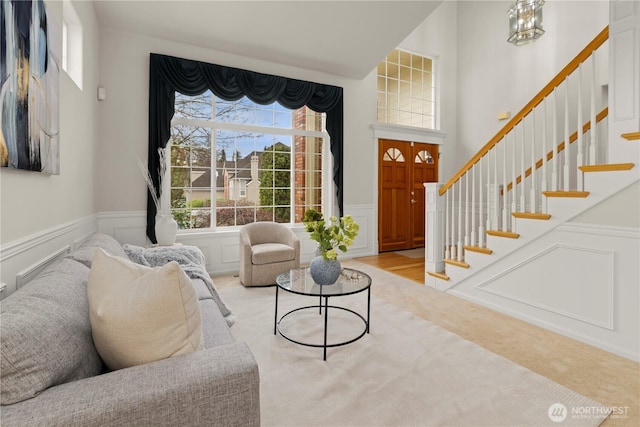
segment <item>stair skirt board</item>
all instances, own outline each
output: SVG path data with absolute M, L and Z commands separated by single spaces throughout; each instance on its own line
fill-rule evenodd
M 444 261 L 446 265 L 447 264 L 463 268 L 468 268 L 471 266 L 465 262 L 451 259 L 445 259 Z
M 465 245 L 464 248 L 467 251 L 490 255 L 494 252 L 490 249 L 485 247 L 471 246 Z
M 608 164 L 592 165 L 588 165 L 580 166 L 579 169 L 583 172 L 587 173 L 588 172 L 601 172 L 616 171 L 629 170 L 634 167 L 634 163 L 622 163 L 618 164 Z
M 510 238 L 515 239 L 519 238 L 521 236 L 517 233 L 510 232 L 506 231 L 494 230 L 487 230 L 486 233 L 491 236 L 500 237 Z
M 555 197 L 576 198 L 586 198 L 590 193 L 586 191 L 545 191 L 541 193 L 547 197 Z
M 433 277 L 435 277 L 442 280 L 449 281 L 449 277 L 444 273 L 446 272 L 435 272 L 427 271 L 427 274 Z
M 551 216 L 550 214 L 540 213 L 518 212 L 512 212 L 512 216 L 516 218 L 527 219 L 544 220 L 548 220 L 552 217 Z

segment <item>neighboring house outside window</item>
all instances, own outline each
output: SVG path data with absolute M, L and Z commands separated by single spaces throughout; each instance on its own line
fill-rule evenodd
M 172 212 L 181 228 L 210 228 L 241 225 L 258 221 L 274 221 L 284 223 L 300 223 L 307 208 L 322 210 L 323 196 L 323 156 L 328 137 L 324 129 L 324 116 L 305 107 L 292 111 L 276 104 L 264 106 L 256 104 L 246 98 L 236 101 L 224 101 L 207 92 L 201 95 L 192 97 L 176 93 L 176 112 L 172 121 L 172 133 L 170 141 L 171 184 L 170 193 Z
M 434 60 L 399 49 L 395 49 L 377 66 L 377 84 L 378 108 L 377 119 L 379 123 L 385 123 L 435 129 L 436 117 Z

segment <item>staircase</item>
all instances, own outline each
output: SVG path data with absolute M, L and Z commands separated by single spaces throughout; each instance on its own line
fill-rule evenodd
M 539 243 L 577 216 L 627 188 L 640 180 L 637 155 L 629 156 L 624 163 L 608 163 L 612 151 L 622 144 L 639 144 L 640 131 L 609 137 L 609 112 L 606 99 L 599 97 L 599 71 L 607 67 L 609 30 L 608 26 L 599 34 L 445 184 L 426 184 L 426 230 L 425 283 L 439 290 L 450 292 L 473 300 L 482 291 L 495 294 L 487 305 L 505 304 L 494 308 L 511 313 L 534 306 L 538 312 L 518 316 L 545 326 L 557 321 L 550 329 L 581 329 L 561 324 L 565 320 L 552 318 L 560 312 L 547 304 L 563 286 L 575 294 L 581 291 L 577 284 L 564 285 L 571 280 L 571 272 L 566 272 L 554 278 L 553 272 L 535 272 L 538 281 L 526 284 L 540 289 L 522 291 L 521 285 L 508 283 L 492 288 L 496 279 L 509 274 L 511 279 L 522 278 L 527 270 L 512 275 L 520 267 L 531 268 L 531 260 L 551 250 L 542 248 Z M 610 331 L 614 330 L 614 308 L 602 311 L 602 319 L 589 319 L 585 322 Z M 638 357 L 626 349 L 620 350 L 613 344 L 600 346 L 632 358 Z M 586 332 L 568 333 L 573 336 L 588 335 L 593 333 L 585 328 Z M 549 292 L 544 298 L 538 298 L 541 292 Z M 511 293 L 508 285 L 519 289 Z M 525 255 L 530 245 L 535 248 Z M 552 314 L 539 315 L 545 310 Z

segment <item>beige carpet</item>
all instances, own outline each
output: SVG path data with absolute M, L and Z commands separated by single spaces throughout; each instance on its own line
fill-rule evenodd
M 322 349 L 299 346 L 273 334 L 275 288 L 245 288 L 237 284 L 225 284 L 220 290 L 222 296 L 235 312 L 237 321 L 232 330 L 235 337 L 248 343 L 260 366 L 262 423 L 266 426 L 404 426 L 467 425 L 471 426 L 558 425 L 597 426 L 604 417 L 584 414 L 605 411 L 601 405 L 561 386 L 374 296 L 371 301 L 371 333 L 354 343 L 328 350 L 327 362 L 322 361 Z M 322 339 L 322 317 L 314 310 L 305 310 L 284 320 L 281 326 L 289 333 L 305 340 L 320 343 Z M 336 341 L 360 333 L 363 322 L 343 311 L 330 311 L 329 328 L 329 341 Z M 404 279 L 381 274 L 379 270 L 370 268 L 375 287 L 419 286 Z M 316 299 L 281 292 L 280 314 L 293 307 L 318 303 Z M 330 299 L 332 304 L 348 306 L 362 313 L 366 313 L 366 292 L 349 297 Z M 564 404 L 566 419 L 557 424 L 549 416 L 549 407 Z M 573 415 L 576 410 L 583 415 Z

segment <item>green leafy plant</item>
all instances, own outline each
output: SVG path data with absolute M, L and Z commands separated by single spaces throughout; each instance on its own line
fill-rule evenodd
M 339 219 L 335 216 L 330 216 L 328 225 L 324 219 L 322 213 L 312 209 L 308 209 L 305 213 L 302 221 L 305 226 L 306 231 L 310 233 L 310 238 L 318 243 L 320 252 L 325 260 L 333 260 L 337 259 L 337 254 L 336 249 L 347 253 L 347 248 L 352 245 L 355 238 L 358 234 L 359 230 L 359 226 L 350 215 L 343 216 Z

